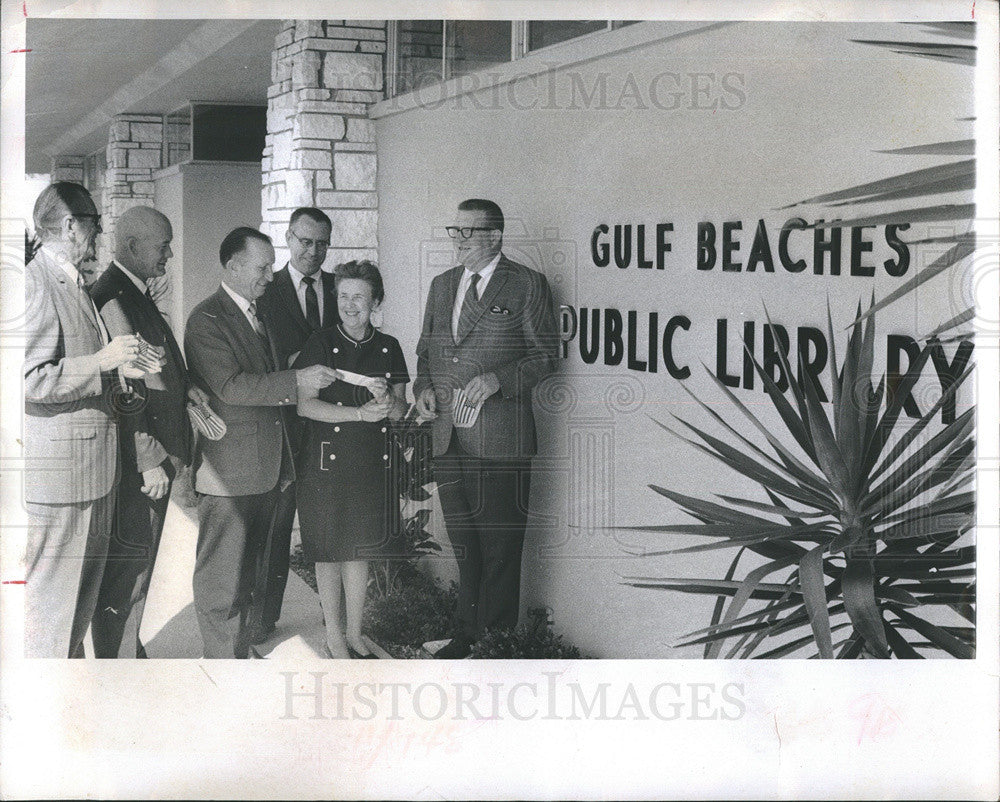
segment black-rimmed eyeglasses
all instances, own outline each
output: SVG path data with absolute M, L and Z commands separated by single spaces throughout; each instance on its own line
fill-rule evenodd
M 310 249 L 315 245 L 318 250 L 326 250 L 330 245 L 330 240 L 317 240 L 299 237 L 294 231 L 289 230 L 289 232 L 306 250 Z
M 103 229 L 101 223 L 102 217 L 100 214 L 80 213 L 71 213 L 70 216 L 75 219 L 80 220 L 89 220 L 93 222 L 97 231 L 103 233 Z
M 474 232 L 481 231 L 487 231 L 494 230 L 490 227 L 466 227 L 448 226 L 445 230 L 450 238 L 457 239 L 460 234 L 462 239 L 468 239 L 472 236 Z

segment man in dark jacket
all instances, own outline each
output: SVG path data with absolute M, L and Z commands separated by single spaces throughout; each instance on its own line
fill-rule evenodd
M 139 629 L 165 517 L 173 479 L 179 466 L 191 464 L 191 432 L 185 409 L 188 392 L 197 401 L 204 395 L 189 383 L 184 360 L 171 329 L 150 296 L 147 281 L 164 275 L 171 252 L 172 229 L 169 219 L 151 207 L 139 206 L 127 210 L 117 222 L 115 233 L 115 258 L 92 287 L 91 294 L 111 334 L 137 334 L 158 351 L 162 370 L 131 382 L 131 397 L 121 398 L 117 408 L 121 454 L 121 475 L 113 534 L 92 626 L 96 657 L 146 657 L 139 636 Z

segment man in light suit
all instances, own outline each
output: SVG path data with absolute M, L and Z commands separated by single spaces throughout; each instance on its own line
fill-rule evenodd
M 290 366 L 307 339 L 316 331 L 339 324 L 334 275 L 321 270 L 330 244 L 332 225 L 328 216 L 319 209 L 303 206 L 292 213 L 286 235 L 290 256 L 289 263 L 277 272 L 260 299 L 258 307 L 272 337 L 280 367 Z M 260 629 L 251 634 L 251 643 L 262 643 L 271 635 L 279 618 L 289 568 L 290 542 L 296 507 L 294 484 L 290 485 L 281 494 L 276 507 L 271 556 L 268 567 Z M 299 419 L 292 414 L 287 422 L 292 434 L 293 451 L 296 455 L 299 439 Z
M 151 297 L 147 282 L 164 275 L 171 252 L 172 229 L 169 220 L 154 208 L 139 206 L 126 210 L 117 223 L 115 233 L 115 258 L 91 288 L 92 296 L 111 334 L 138 334 L 161 354 L 161 372 L 131 384 L 137 401 L 119 414 L 121 476 L 115 513 L 115 523 L 92 629 L 96 657 L 146 657 L 139 635 L 143 611 L 166 514 L 172 482 L 178 466 L 190 464 L 192 437 L 185 410 L 188 394 L 197 402 L 208 397 L 196 387 L 190 386 L 182 354 L 170 328 Z
M 336 371 L 319 365 L 301 370 L 283 370 L 276 364 L 266 325 L 258 318 L 256 305 L 271 279 L 275 253 L 268 236 L 243 226 L 227 234 L 219 250 L 223 272 L 221 288 L 195 308 L 187 321 L 185 348 L 192 380 L 209 394 L 212 409 L 225 423 L 227 432 L 219 441 L 200 439 L 195 456 L 195 489 L 198 493 L 199 533 L 193 584 L 195 608 L 207 658 L 245 657 L 249 638 L 244 626 L 280 487 L 293 477 L 289 438 L 280 407 L 296 404 L 299 388 L 321 389 L 336 378 Z M 240 616 L 240 629 L 235 633 L 228 620 Z
M 138 338 L 128 335 L 111 338 L 84 286 L 80 266 L 93 258 L 101 219 L 87 190 L 76 183 L 57 182 L 44 189 L 35 203 L 33 218 L 41 249 L 26 267 L 25 368 L 25 497 L 29 521 L 26 552 L 25 653 L 27 657 L 83 657 L 83 640 L 93 616 L 106 558 L 111 525 L 117 465 L 117 436 L 112 403 L 126 376 L 139 377 L 142 373 L 120 373 L 138 354 Z
M 448 227 L 460 265 L 432 279 L 417 351 L 418 363 L 414 390 L 418 413 L 433 418 L 434 471 L 447 530 L 459 564 L 460 581 L 454 638 L 434 656 L 446 659 L 464 658 L 486 629 L 515 626 L 519 608 L 521 558 L 528 507 L 531 458 L 537 450 L 531 396 L 533 387 L 556 368 L 558 338 L 551 294 L 544 275 L 506 258 L 501 251 L 504 220 L 500 208 L 490 200 L 472 199 L 460 202 L 454 226 Z M 468 428 L 455 426 L 454 391 L 461 388 L 470 406 L 481 406 L 474 424 Z

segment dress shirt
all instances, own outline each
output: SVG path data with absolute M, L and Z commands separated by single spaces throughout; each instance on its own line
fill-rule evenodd
M 452 319 L 452 332 L 454 339 L 458 338 L 458 328 L 461 311 L 467 291 L 471 283 L 474 273 L 465 267 L 460 281 L 453 308 Z M 496 256 L 478 273 L 479 279 L 476 290 L 477 295 L 480 300 L 485 293 L 488 282 L 493 274 L 502 254 L 498 252 Z
M 103 345 L 107 345 L 111 339 L 107 328 L 85 286 L 82 274 L 78 270 L 64 254 L 56 252 L 43 244 L 40 250 L 44 251 L 60 268 L 65 274 L 72 285 L 76 286 L 78 291 L 82 294 L 84 304 L 88 306 L 96 320 Z
M 258 334 L 263 334 L 263 329 L 260 322 L 255 313 L 256 306 L 255 302 L 249 301 L 232 289 L 223 281 L 220 285 L 232 299 L 243 313 L 254 331 Z M 253 303 L 254 310 L 250 309 Z
M 306 277 L 289 262 L 288 266 L 289 274 L 292 280 L 300 307 L 304 315 L 307 315 L 305 296 L 306 284 L 301 280 Z M 324 298 L 322 276 L 322 269 L 312 274 L 314 281 L 313 287 L 316 293 L 319 311 L 320 321 L 324 320 Z

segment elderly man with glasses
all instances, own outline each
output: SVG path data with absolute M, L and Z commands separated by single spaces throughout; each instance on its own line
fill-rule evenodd
M 113 405 L 127 385 L 124 378 L 138 378 L 144 374 L 130 365 L 139 354 L 139 339 L 133 335 L 110 337 L 84 284 L 83 266 L 95 258 L 95 241 L 101 230 L 100 218 L 89 192 L 79 184 L 59 181 L 45 188 L 36 201 L 32 218 L 41 246 L 25 270 L 25 409 L 24 448 L 26 465 L 24 493 L 29 522 L 26 549 L 25 621 L 25 656 L 30 657 L 84 657 L 83 641 L 94 614 L 107 555 L 114 504 L 118 444 Z
M 335 326 L 340 322 L 333 274 L 321 270 L 330 244 L 332 225 L 328 215 L 315 207 L 302 207 L 292 213 L 285 237 L 290 254 L 288 263 L 274 274 L 273 280 L 258 303 L 261 316 L 267 323 L 272 336 L 280 369 L 289 367 L 312 332 Z M 260 624 L 251 635 L 252 642 L 259 644 L 269 639 L 279 618 L 288 573 L 291 532 L 296 509 L 294 484 L 283 491 L 276 507 L 263 611 L 259 611 Z M 287 421 L 292 434 L 292 447 L 297 450 L 299 437 L 297 416 L 289 415 Z

